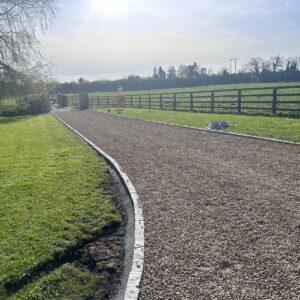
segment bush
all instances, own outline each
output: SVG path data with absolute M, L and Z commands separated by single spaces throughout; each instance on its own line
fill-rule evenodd
M 50 101 L 48 95 L 44 95 L 40 94 L 38 95 L 31 95 L 26 97 L 22 97 L 15 100 L 15 102 L 10 105 L 2 106 L 0 104 L 0 115 L 7 116 L 25 115 L 46 113 L 50 111 Z

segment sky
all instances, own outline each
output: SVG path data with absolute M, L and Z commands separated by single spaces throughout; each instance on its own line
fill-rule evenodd
M 54 67 L 54 75 L 60 81 L 66 81 L 77 80 L 81 77 L 89 80 L 122 78 L 131 74 L 135 74 L 143 76 L 152 76 L 154 66 L 164 66 L 197 63 L 201 66 L 217 71 L 224 67 L 229 67 L 229 58 L 238 58 L 238 69 L 252 57 L 261 57 L 266 58 L 280 54 L 286 56 L 300 56 L 300 0 L 161 0 L 60 0 L 58 13 L 54 24 L 46 33 L 41 36 L 41 43 L 44 59 L 52 63 Z

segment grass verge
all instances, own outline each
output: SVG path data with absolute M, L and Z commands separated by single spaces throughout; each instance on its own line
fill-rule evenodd
M 209 114 L 185 112 L 163 111 L 154 109 L 150 111 L 146 109 L 133 109 L 128 108 L 124 109 L 110 109 L 111 113 L 142 119 L 189 126 L 203 128 L 215 120 L 227 120 L 231 126 L 225 130 L 230 132 L 246 134 L 263 137 L 273 138 L 283 140 L 295 142 L 300 142 L 300 120 L 298 119 L 277 117 L 261 116 L 232 115 L 228 114 Z M 100 112 L 107 112 L 107 109 L 99 109 Z
M 25 288 L 18 290 L 18 286 L 26 276 L 36 275 L 48 261 L 54 262 L 55 258 L 67 255 L 68 250 L 83 242 L 91 239 L 100 234 L 103 228 L 121 221 L 121 216 L 103 187 L 109 180 L 106 164 L 81 141 L 49 115 L 21 117 L 0 118 L 1 143 L 0 148 L 0 250 L 0 299 L 6 299 L 10 296 L 15 297 L 14 292 L 19 296 L 14 299 L 78 299 L 73 296 L 68 298 L 68 294 L 78 290 L 78 294 L 87 295 L 92 293 L 94 288 L 103 279 L 85 270 L 76 269 L 73 265 L 56 266 L 58 269 L 51 272 L 41 279 L 35 280 L 29 290 Z M 72 277 L 67 284 L 65 279 L 67 275 Z M 60 297 L 50 296 L 59 292 Z M 57 285 L 57 289 L 53 289 L 53 281 Z M 38 290 L 41 296 L 35 296 Z M 45 294 L 42 290 L 51 291 Z

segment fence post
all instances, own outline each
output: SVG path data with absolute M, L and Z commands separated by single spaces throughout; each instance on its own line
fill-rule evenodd
M 242 99 L 242 91 L 240 90 L 238 90 L 238 104 L 237 102 L 238 106 L 238 113 L 241 113 L 241 109 Z
M 192 113 L 194 110 L 194 103 L 193 98 L 193 94 L 191 91 L 190 96 L 190 109 Z
M 177 108 L 176 97 L 176 93 L 174 93 L 173 98 L 173 108 L 175 112 Z
M 211 91 L 211 112 L 214 112 L 215 105 L 214 100 L 214 91 Z
M 160 94 L 159 102 L 160 104 L 159 103 L 160 107 L 160 111 L 161 110 L 163 109 L 162 100 L 162 94 Z
M 107 107 L 110 108 L 110 103 L 109 96 L 107 96 Z
M 151 108 L 151 96 L 149 93 L 148 98 L 148 107 L 150 111 Z
M 90 103 L 88 93 L 82 92 L 80 93 L 79 94 L 79 102 L 80 110 L 82 110 L 89 109 L 90 107 Z
M 141 108 L 141 95 L 139 95 L 139 108 Z
M 133 96 L 131 94 L 131 101 L 130 99 L 131 104 L 131 108 L 133 108 Z
M 277 94 L 278 96 L 277 92 L 277 88 L 274 88 L 273 91 L 273 97 L 272 106 L 272 110 L 273 114 L 276 114 L 277 108 Z

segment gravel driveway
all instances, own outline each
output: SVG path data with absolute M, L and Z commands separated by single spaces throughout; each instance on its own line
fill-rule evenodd
M 193 300 L 226 299 L 300 299 L 300 146 L 239 137 L 222 135 L 135 120 L 89 111 L 58 112 L 59 117 L 79 131 L 118 161 L 133 183 L 140 197 L 145 220 L 145 263 L 140 300 L 162 299 L 189 299 Z

